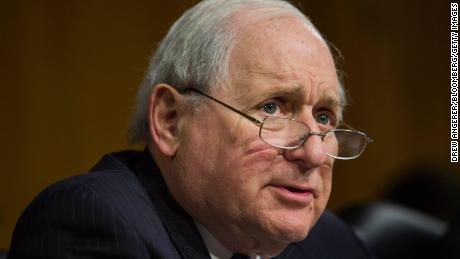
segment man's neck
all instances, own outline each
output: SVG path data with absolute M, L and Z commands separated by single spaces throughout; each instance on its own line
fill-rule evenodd
M 200 224 L 196 222 L 195 223 L 200 233 L 207 248 L 211 258 L 214 259 L 229 259 L 232 257 L 233 253 L 222 245 L 205 227 Z M 262 257 L 258 256 L 252 256 L 249 258 L 254 259 L 263 259 Z

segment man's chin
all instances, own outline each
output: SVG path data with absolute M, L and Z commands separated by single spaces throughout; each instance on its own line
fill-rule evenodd
M 259 251 L 255 253 L 263 258 L 270 258 L 274 257 L 278 255 L 283 251 L 284 251 L 289 244 L 300 241 L 306 238 L 308 234 L 309 230 L 303 231 L 299 231 L 299 229 L 293 231 L 289 231 L 285 228 L 283 231 L 279 231 L 276 233 L 271 233 L 271 241 L 263 242 L 265 244 L 260 244 Z
M 310 229 L 305 227 L 301 229 L 294 229 L 282 232 L 277 235 L 279 241 L 287 243 L 297 242 L 302 240 L 306 238 L 308 234 L 309 230 Z
M 282 252 L 291 243 L 300 241 L 305 239 L 308 234 L 313 222 L 313 216 L 308 213 L 297 211 L 295 212 L 284 209 L 280 211 L 266 210 L 259 210 L 258 213 L 251 213 L 250 216 L 243 221 L 241 230 L 250 236 L 251 242 L 246 242 L 246 245 L 251 244 L 244 249 L 245 254 L 255 255 L 256 254 L 261 256 L 264 258 L 270 258 L 275 256 Z
M 306 217 L 300 218 L 285 217 L 284 219 L 276 221 L 267 229 L 267 236 L 271 236 L 271 239 L 275 240 L 281 243 L 285 243 L 287 244 L 300 241 L 306 238 L 310 229 L 312 226 L 312 224 L 309 224 L 310 220 L 305 218 Z

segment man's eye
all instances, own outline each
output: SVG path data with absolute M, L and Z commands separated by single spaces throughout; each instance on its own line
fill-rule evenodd
M 274 103 L 266 103 L 268 104 L 264 104 L 261 108 L 262 111 L 264 112 L 272 115 L 278 113 L 280 109 L 278 104 Z
M 321 124 L 326 125 L 330 123 L 331 123 L 331 119 L 330 119 L 329 115 L 322 113 L 320 114 L 318 114 L 316 118 L 317 122 Z

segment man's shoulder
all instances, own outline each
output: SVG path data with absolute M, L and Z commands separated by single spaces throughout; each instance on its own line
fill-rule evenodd
M 174 251 L 168 241 L 168 236 L 155 208 L 132 167 L 116 155 L 111 154 L 104 157 L 89 173 L 71 177 L 60 181 L 51 185 L 41 192 L 29 205 L 19 219 L 12 239 L 11 250 L 12 258 L 22 258 L 26 254 L 39 254 L 46 258 L 60 258 L 62 254 L 74 255 L 82 253 L 84 247 L 88 253 L 114 255 L 126 255 L 130 254 L 145 255 L 138 258 L 147 258 L 147 254 L 165 251 Z M 160 249 L 157 243 L 165 247 Z M 43 244 L 37 243 L 41 239 Z
M 139 181 L 134 172 L 117 157 L 118 156 L 123 155 L 124 152 L 118 152 L 106 155 L 101 159 L 93 169 L 86 173 L 70 177 L 59 181 L 47 187 L 38 195 L 36 199 L 41 199 L 57 195 L 66 195 L 68 194 L 75 195 L 75 193 L 87 193 L 96 196 L 100 198 L 105 197 L 124 196 L 133 193 L 144 193 L 142 186 Z
M 75 211 L 74 214 L 78 215 L 80 211 L 91 210 L 95 212 L 109 211 L 122 217 L 133 212 L 141 210 L 155 210 L 146 192 L 135 173 L 130 167 L 126 158 L 126 152 L 119 152 L 106 155 L 98 162 L 94 168 L 87 173 L 70 177 L 59 181 L 47 187 L 36 196 L 25 210 L 22 217 L 36 217 L 41 215 L 46 219 L 43 215 L 54 213 L 53 218 L 64 216 L 68 216 L 69 211 Z M 129 156 L 134 155 L 130 151 Z

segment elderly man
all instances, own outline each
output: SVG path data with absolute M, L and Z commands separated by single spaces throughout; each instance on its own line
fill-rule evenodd
M 226 258 L 247 256 L 257 258 L 370 258 L 369 253 L 342 222 L 325 210 L 331 189 L 332 168 L 335 159 L 351 159 L 359 156 L 369 140 L 362 132 L 339 129 L 345 102 L 344 91 L 338 79 L 333 59 L 326 43 L 311 22 L 300 12 L 287 2 L 275 0 L 205 0 L 186 12 L 172 27 L 153 57 L 138 97 L 138 107 L 131 130 L 132 141 L 145 141 L 147 148 L 143 152 L 127 151 L 106 155 L 88 174 L 70 178 L 49 187 L 34 200 L 21 217 L 14 233 L 9 258 Z

